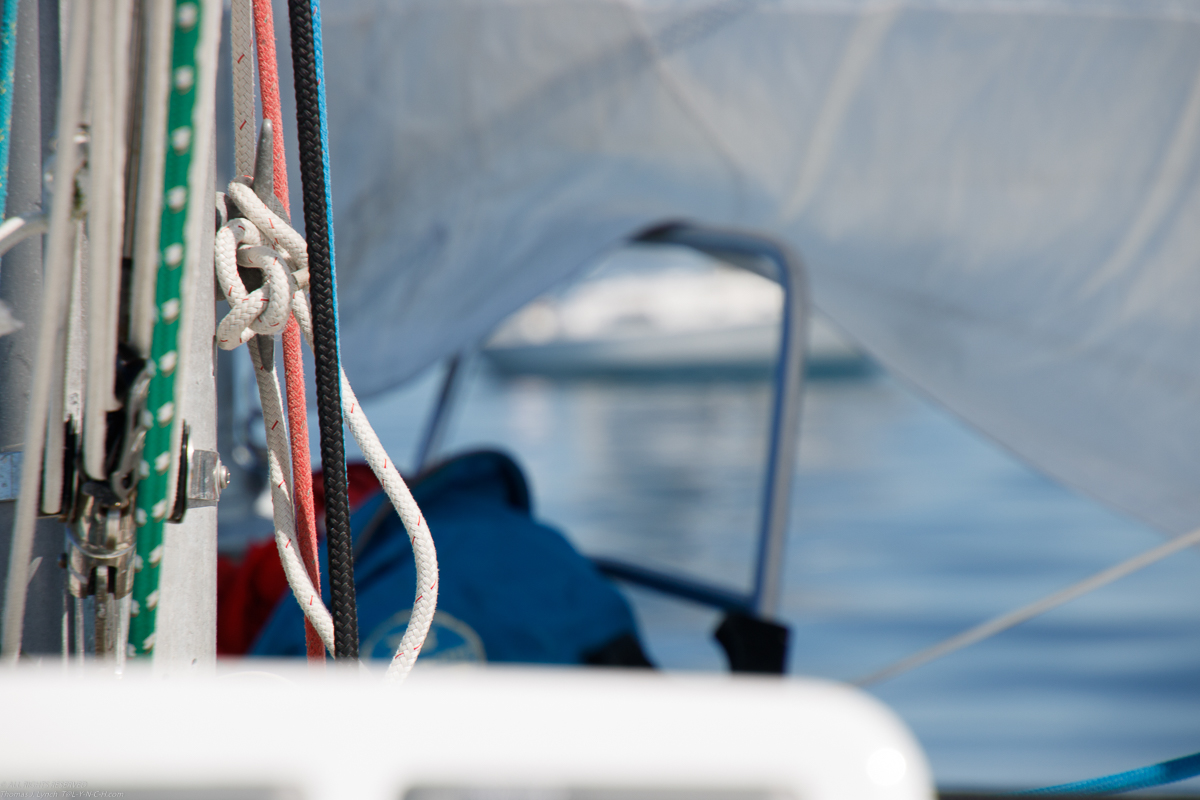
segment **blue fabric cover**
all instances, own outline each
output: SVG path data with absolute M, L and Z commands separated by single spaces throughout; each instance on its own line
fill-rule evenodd
M 438 616 L 421 658 L 539 663 L 577 664 L 588 653 L 625 634 L 637 635 L 633 615 L 625 599 L 558 531 L 532 519 L 527 485 L 518 466 L 504 454 L 487 451 L 466 454 L 443 464 L 412 485 L 412 491 L 427 520 L 436 544 L 440 570 Z M 392 511 L 363 544 L 355 568 L 362 657 L 388 658 L 403 629 L 414 599 L 415 570 L 410 544 L 399 518 Z M 305 648 L 302 613 L 289 591 L 276 607 L 250 652 L 257 656 L 304 656 Z M 382 491 L 362 505 L 351 518 L 355 545 L 387 500 Z M 320 548 L 322 576 L 326 574 L 324 547 Z M 328 581 L 321 587 L 325 603 L 329 603 Z

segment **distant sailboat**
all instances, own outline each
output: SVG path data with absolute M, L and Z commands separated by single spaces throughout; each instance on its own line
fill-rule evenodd
M 535 300 L 501 324 L 482 351 L 490 363 L 503 373 L 528 373 L 555 376 L 624 375 L 769 375 L 777 363 L 782 291 L 777 283 L 687 250 L 640 247 L 619 251 L 595 273 L 578 284 Z M 810 318 L 805 365 L 809 376 L 858 375 L 870 370 L 869 358 L 822 316 Z

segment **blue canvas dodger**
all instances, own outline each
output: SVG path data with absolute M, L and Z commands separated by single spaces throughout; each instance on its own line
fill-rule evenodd
M 567 664 L 594 663 L 649 667 L 637 641 L 635 620 L 626 599 L 558 531 L 533 519 L 527 482 L 515 461 L 500 452 L 482 451 L 459 456 L 429 471 L 410 487 L 437 542 L 440 575 L 438 611 L 421 657 L 448 660 Z M 356 578 L 362 658 L 390 658 L 406 627 L 414 596 L 415 571 L 409 538 L 381 490 L 361 507 L 351 519 L 356 551 Z M 250 652 L 259 656 L 304 656 L 305 644 L 302 613 L 289 592 L 279 603 Z M 325 548 L 321 548 L 322 574 L 325 570 Z M 328 603 L 328 583 L 321 590 Z

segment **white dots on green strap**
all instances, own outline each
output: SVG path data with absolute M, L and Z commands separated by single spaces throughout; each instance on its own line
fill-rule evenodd
M 197 6 L 193 3 L 184 3 L 179 5 L 176 17 L 176 21 L 179 28 L 186 31 L 194 27 L 197 21 L 199 12 Z
M 165 518 L 167 511 L 167 504 L 165 498 L 155 503 L 151 510 L 151 514 L 155 520 L 161 520 Z
M 161 474 L 166 472 L 170 465 L 170 453 L 164 452 L 155 457 L 155 469 L 157 473 Z
M 173 402 L 168 402 L 160 406 L 156 414 L 156 418 L 159 425 L 164 426 L 168 424 L 172 421 L 174 414 L 174 406 Z
M 189 91 L 193 87 L 195 80 L 195 72 L 193 68 L 189 66 L 180 66 L 174 70 L 173 82 L 176 90 L 182 93 Z
M 179 317 L 180 309 L 180 301 L 174 298 L 166 301 L 162 304 L 161 309 L 162 319 L 168 323 L 174 322 Z
M 173 372 L 177 364 L 178 358 L 176 351 L 171 351 L 160 357 L 158 363 L 162 373 L 168 375 Z
M 164 249 L 163 254 L 164 261 L 169 267 L 174 268 L 179 266 L 182 262 L 184 254 L 184 249 L 182 244 L 176 243 L 170 245 Z
M 187 188 L 184 186 L 177 186 L 168 190 L 166 197 L 167 204 L 171 211 L 178 212 L 183 210 L 187 201 Z
M 186 126 L 181 126 L 171 132 L 170 137 L 171 145 L 175 152 L 181 155 L 185 153 L 190 146 L 192 138 L 192 131 L 190 127 Z

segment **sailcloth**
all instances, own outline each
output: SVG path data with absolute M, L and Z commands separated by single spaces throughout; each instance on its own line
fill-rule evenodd
M 828 0 L 339 0 L 324 9 L 344 367 L 362 396 L 386 390 L 444 355 L 481 339 L 506 315 L 645 228 L 675 219 L 729 226 L 776 236 L 803 257 L 809 267 L 816 303 L 891 369 L 1044 471 L 1174 533 L 1200 526 L 1200 4 L 1149 0 L 915 0 L 882 4 Z

